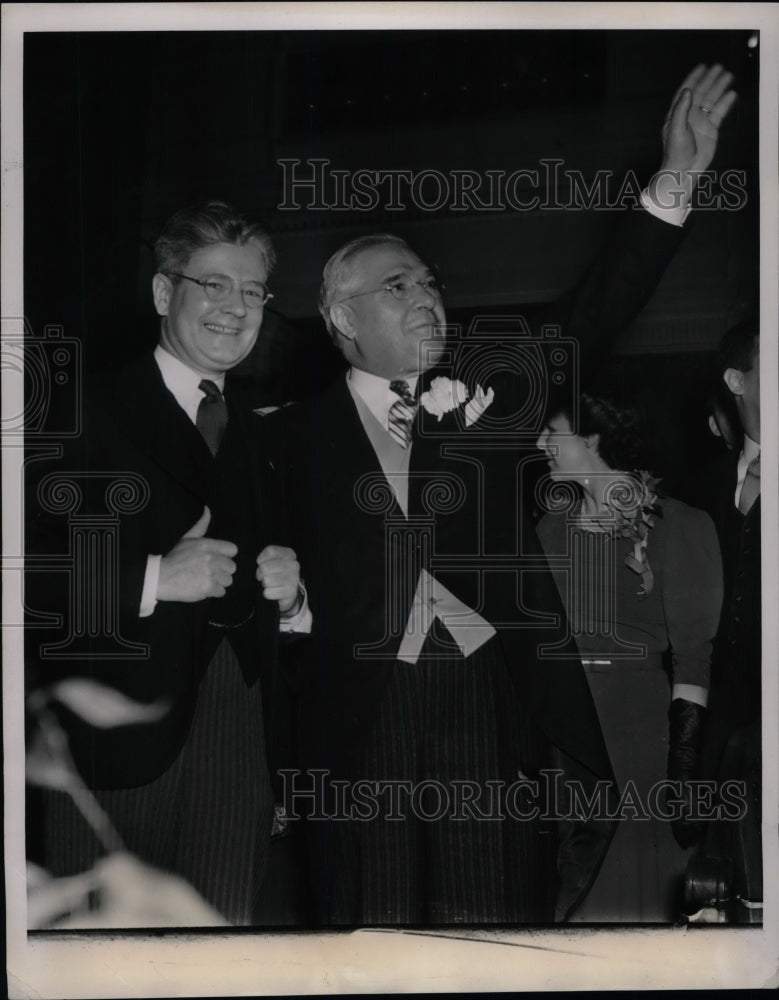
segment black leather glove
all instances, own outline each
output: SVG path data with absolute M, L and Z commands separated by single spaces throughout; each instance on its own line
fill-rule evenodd
M 667 772 L 669 780 L 682 781 L 682 795 L 686 802 L 686 810 L 689 814 L 690 796 L 685 783 L 697 777 L 700 758 L 700 752 L 706 709 L 698 704 L 681 698 L 675 698 L 670 704 L 668 713 L 669 723 L 669 747 Z M 687 816 L 671 821 L 672 832 L 678 844 L 684 848 L 691 847 L 702 838 L 702 824 Z

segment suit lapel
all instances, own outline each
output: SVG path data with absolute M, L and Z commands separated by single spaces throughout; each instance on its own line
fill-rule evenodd
M 253 412 L 254 398 L 246 392 L 240 380 L 231 379 L 228 373 L 225 383 L 224 393 L 228 409 L 228 432 L 236 436 L 240 441 L 241 453 L 249 464 L 249 475 L 252 492 L 253 509 L 260 525 L 264 524 L 263 502 L 266 491 L 266 480 L 272 471 L 267 456 L 260 447 L 260 428 L 255 422 L 265 419 Z
M 446 469 L 448 462 L 442 455 L 443 444 L 457 442 L 459 435 L 456 415 L 452 412 L 443 415 L 440 420 L 434 415 L 429 413 L 420 405 L 412 430 L 410 466 L 409 501 L 409 513 L 420 513 L 422 489 L 431 479 Z M 459 475 L 460 468 L 453 470 Z
M 726 468 L 726 473 L 723 477 L 719 496 L 720 508 L 718 512 L 720 524 L 726 532 L 734 526 L 739 530 L 744 520 L 744 516 L 739 510 L 735 501 L 735 496 L 738 479 L 738 466 L 739 454 L 729 455 Z
M 202 495 L 212 473 L 212 458 L 198 430 L 167 388 L 152 355 L 148 355 L 121 372 L 112 388 L 119 421 L 125 432 L 147 456 L 183 485 L 197 495 Z
M 320 440 L 326 464 L 328 477 L 332 476 L 333 488 L 341 489 L 334 484 L 341 483 L 351 493 L 363 477 L 375 475 L 387 482 L 379 460 L 362 423 L 350 391 L 344 378 L 339 378 L 322 398 L 322 419 L 320 429 Z M 395 500 L 387 514 L 404 517 L 400 507 Z

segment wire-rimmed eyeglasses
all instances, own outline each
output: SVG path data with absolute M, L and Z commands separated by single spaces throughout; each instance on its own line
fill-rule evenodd
M 215 303 L 222 303 L 230 297 L 239 283 L 229 276 L 218 274 L 197 278 L 177 272 L 163 272 L 168 276 L 173 276 L 190 281 L 202 287 L 209 300 Z M 239 286 L 244 304 L 248 308 L 258 309 L 263 307 L 273 296 L 261 282 L 250 282 Z
M 400 276 L 391 280 L 378 288 L 372 289 L 351 295 L 332 303 L 334 305 L 348 301 L 354 298 L 385 291 L 389 292 L 393 297 L 399 300 L 408 300 L 413 292 L 414 286 L 418 285 L 435 298 L 440 299 L 445 289 L 444 285 L 437 276 L 432 276 L 416 281 L 404 276 Z

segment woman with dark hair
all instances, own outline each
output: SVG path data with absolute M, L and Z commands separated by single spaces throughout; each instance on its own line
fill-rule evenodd
M 580 394 L 577 414 L 569 407 L 553 407 L 536 445 L 547 455 L 550 477 L 541 486 L 543 515 L 537 529 L 568 613 L 570 627 L 584 664 L 621 794 L 616 834 L 602 867 L 574 920 L 590 922 L 667 922 L 679 915 L 680 889 L 688 852 L 698 833 L 687 809 L 691 787 L 684 783 L 695 777 L 708 688 L 711 650 L 722 601 L 721 560 L 714 526 L 707 514 L 657 493 L 657 481 L 648 472 L 646 436 L 640 407 L 618 397 L 631 389 L 623 382 L 619 389 Z M 666 777 L 681 784 L 660 784 Z

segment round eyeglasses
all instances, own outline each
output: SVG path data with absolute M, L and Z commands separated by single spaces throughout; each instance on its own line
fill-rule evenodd
M 225 275 L 208 275 L 201 278 L 192 277 L 182 273 L 169 271 L 164 273 L 168 276 L 178 277 L 192 282 L 202 287 L 208 299 L 216 303 L 221 303 L 227 300 L 233 293 L 237 285 L 240 289 L 243 302 L 247 308 L 258 309 L 263 307 L 273 296 L 261 282 L 249 282 L 242 285 Z
M 435 276 L 430 276 L 419 281 L 415 281 L 407 277 L 401 276 L 391 280 L 380 287 L 351 295 L 337 301 L 333 305 L 348 301 L 354 298 L 386 291 L 390 293 L 397 300 L 408 300 L 411 296 L 415 286 L 419 285 L 425 291 L 436 299 L 440 299 L 445 289 L 445 285 Z

